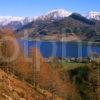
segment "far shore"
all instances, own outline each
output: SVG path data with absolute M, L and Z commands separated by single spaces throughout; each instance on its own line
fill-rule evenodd
M 33 41 L 38 41 L 51 42 L 60 42 L 73 43 L 79 43 L 81 45 L 82 44 L 95 45 L 99 45 L 100 47 L 100 42 L 90 41 L 79 41 L 81 40 L 73 41 L 61 40 L 49 40 L 39 39 L 27 38 L 18 38 L 22 40 Z

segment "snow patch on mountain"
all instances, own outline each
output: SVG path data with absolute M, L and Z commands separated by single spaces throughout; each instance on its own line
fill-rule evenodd
M 95 12 L 91 11 L 91 13 L 90 11 L 86 17 L 89 19 L 91 19 L 100 20 L 100 12 Z

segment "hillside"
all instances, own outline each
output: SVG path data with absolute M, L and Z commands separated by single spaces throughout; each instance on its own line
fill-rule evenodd
M 4 70 L 7 74 L 8 77 L 5 77 L 5 81 L 6 81 L 10 80 L 7 78 L 10 77 L 14 76 L 14 78 L 14 79 L 11 79 L 12 81 L 15 80 L 14 83 L 13 83 L 12 82 L 10 86 L 13 87 L 13 84 L 15 84 L 16 86 L 16 87 L 14 87 L 19 89 L 20 91 L 20 87 L 23 88 L 21 89 L 26 88 L 21 92 L 26 91 L 25 93 L 28 95 L 27 91 L 30 93 L 29 97 L 23 97 L 25 98 L 29 98 L 31 94 L 27 88 L 28 86 L 22 87 L 24 83 L 30 84 L 33 88 L 33 91 L 35 91 L 35 90 L 40 94 L 44 95 L 46 95 L 48 98 L 56 98 L 54 99 L 59 98 L 56 100 L 65 100 L 63 99 L 70 95 L 71 95 L 72 98 L 76 98 L 74 99 L 77 100 L 77 98 L 78 92 L 76 92 L 76 88 L 71 82 L 69 78 L 67 78 L 68 83 L 67 83 L 60 78 L 61 76 L 61 72 L 59 68 L 54 73 L 52 66 L 48 63 L 46 61 L 37 48 L 33 48 L 30 52 L 31 56 L 30 54 L 31 59 L 29 61 L 26 56 L 24 56 L 23 50 L 21 48 L 17 42 L 16 42 L 19 48 L 19 52 L 17 52 L 17 56 L 13 56 L 15 57 L 14 60 L 9 59 L 12 57 L 12 56 L 14 52 L 16 52 L 17 49 L 15 45 L 12 41 L 7 41 L 3 40 L 1 45 L 0 48 L 0 53 L 1 53 L 3 57 L 1 57 L 0 62 L 0 69 Z M 14 36 L 14 32 L 10 30 L 6 29 L 0 31 L 0 38 L 3 39 L 5 38 L 3 37 L 9 37 L 10 40 L 13 39 L 15 40 L 16 38 Z M 6 94 L 6 90 L 4 93 L 7 97 L 10 96 L 13 98 L 12 95 L 8 94 L 8 91 L 7 94 Z M 16 78 L 21 81 L 19 82 L 17 82 L 17 80 L 15 78 Z M 34 97 L 32 97 L 32 100 L 34 100 Z M 0 73 L 2 74 L 2 70 Z M 7 86 L 3 86 L 3 88 L 5 87 Z M 15 96 L 16 98 L 18 97 L 16 96 Z M 1 83 L 2 85 L 2 80 Z M 3 90 L 5 89 L 0 89 Z M 40 98 L 41 98 L 41 95 L 40 96 Z M 42 99 L 41 99 L 38 100 L 42 100 Z M 53 99 L 49 99 L 51 100 Z M 12 91 L 11 92 L 12 94 Z
M 16 41 L 16 45 L 12 42 L 14 41 L 4 40 L 6 39 L 15 40 L 17 39 L 14 35 L 14 31 L 8 29 L 2 30 L 4 29 L 0 30 L 0 40 L 4 39 L 2 42 L 1 41 L 0 50 L 0 54 L 1 52 L 2 56 L 0 59 L 0 95 L 2 99 L 3 100 L 19 100 L 23 98 L 22 100 L 33 100 L 39 98 L 39 100 L 46 100 L 44 99 L 51 100 L 77 100 L 91 100 L 91 98 L 94 98 L 94 100 L 98 100 L 99 96 L 98 96 L 100 89 L 98 81 L 98 69 L 100 64 L 100 60 L 98 57 L 97 61 L 89 61 L 85 63 L 75 62 L 69 63 L 68 64 L 66 60 L 64 61 L 63 62 L 56 58 L 51 58 L 51 62 L 47 62 L 40 52 L 40 50 L 36 48 L 32 48 L 30 51 L 30 55 L 29 56 L 31 59 L 28 58 L 24 55 L 23 50 L 17 41 Z M 17 51 L 17 55 L 16 56 L 15 55 L 13 60 L 10 59 L 12 56 L 14 52 L 16 52 Z M 17 50 L 18 50 L 19 47 L 19 53 Z M 18 47 L 16 47 L 17 44 Z
M 27 83 L 23 81 L 18 80 L 18 78 L 17 78 L 13 75 L 14 74 L 10 75 L 1 70 L 0 71 L 0 99 L 3 100 L 36 100 L 38 98 L 40 100 L 44 100 L 45 98 L 45 96 L 41 94 L 34 89 L 33 90 L 32 86 Z
M 76 40 L 78 40 L 79 37 L 80 40 L 87 41 L 89 39 L 94 40 L 92 41 L 96 41 L 95 37 L 98 37 L 97 41 L 98 39 L 99 41 L 100 29 L 100 21 L 98 20 L 91 19 L 87 19 L 87 18 L 82 16 L 82 15 L 75 13 L 74 13 L 69 16 L 70 17 L 65 17 L 61 19 L 57 20 L 46 19 L 42 20 L 43 19 L 37 19 L 37 20 L 30 23 L 26 25 L 21 28 L 20 28 L 16 31 L 18 32 L 17 35 L 18 36 L 20 37 L 21 35 L 23 38 L 24 32 L 27 32 L 30 38 L 36 39 L 40 38 L 38 39 L 45 39 L 49 40 L 54 38 L 55 41 L 55 38 L 53 37 L 56 37 L 56 39 L 61 40 L 63 38 L 64 38 L 66 39 L 64 40 L 68 40 L 66 38 L 68 37 L 71 35 L 74 39 L 75 34 L 77 38 Z

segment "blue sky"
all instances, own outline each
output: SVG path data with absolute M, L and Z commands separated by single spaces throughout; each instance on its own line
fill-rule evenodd
M 37 16 L 43 14 L 44 14 L 50 10 L 62 8 L 67 10 L 69 11 L 82 13 L 85 14 L 83 13 L 88 13 L 90 11 L 100 11 L 100 0 L 0 0 L 0 15 L 4 15 L 5 17 L 5 15 L 20 16 Z

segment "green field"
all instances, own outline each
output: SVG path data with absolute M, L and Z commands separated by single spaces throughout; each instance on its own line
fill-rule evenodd
M 61 62 L 63 67 L 63 68 L 69 70 L 74 69 L 80 67 L 84 67 L 88 65 L 87 63 L 83 63 L 75 62 L 69 62 L 63 61 Z

